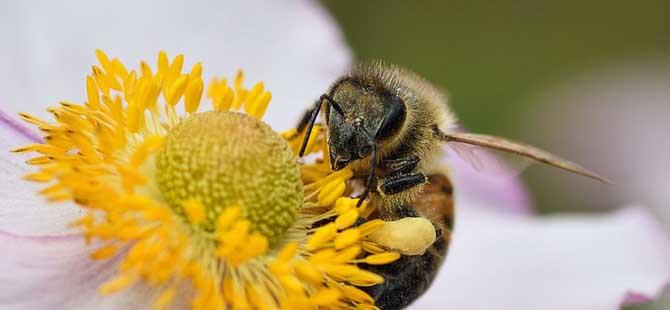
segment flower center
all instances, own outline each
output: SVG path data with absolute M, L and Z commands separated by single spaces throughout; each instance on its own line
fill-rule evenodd
M 188 204 L 194 201 L 202 207 L 202 221 L 198 221 L 201 227 L 208 230 L 214 230 L 217 218 L 228 207 L 235 206 L 240 208 L 243 216 L 251 222 L 251 228 L 268 238 L 270 245 L 274 244 L 295 221 L 298 208 L 302 205 L 304 192 L 294 155 L 287 142 L 262 121 L 244 114 L 232 112 L 206 112 L 192 115 L 184 119 L 168 133 L 162 150 L 158 153 L 156 163 L 156 177 L 159 188 L 165 200 L 177 214 L 188 215 Z

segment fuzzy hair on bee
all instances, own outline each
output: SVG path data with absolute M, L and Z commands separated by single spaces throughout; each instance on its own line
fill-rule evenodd
M 334 82 L 327 92 L 322 95 L 298 126 L 298 131 L 307 130 L 299 156 L 302 156 L 317 117 L 322 111 L 327 128 L 330 162 L 335 171 L 349 166 L 355 172 L 366 177 L 365 189 L 361 196 L 361 203 L 371 192 L 373 199 L 384 200 L 383 206 L 389 209 L 411 202 L 417 197 L 441 154 L 443 143 L 459 143 L 492 149 L 517 155 L 602 181 L 608 181 L 581 166 L 529 145 L 494 136 L 459 132 L 455 131 L 457 120 L 449 107 L 445 93 L 415 73 L 380 61 L 358 64 L 346 74 Z
M 400 309 L 412 302 L 429 287 L 446 255 L 453 226 L 453 202 L 451 182 L 439 162 L 443 144 L 466 144 L 514 154 L 608 183 L 608 181 L 583 167 L 537 148 L 500 137 L 456 131 L 457 119 L 450 109 L 444 92 L 413 72 L 378 61 L 359 64 L 333 83 L 301 120 L 296 129 L 305 136 L 298 156 L 303 155 L 318 115 L 322 115 L 325 122 L 330 164 L 334 171 L 348 167 L 354 171 L 355 177 L 351 182 L 357 182 L 363 189 L 358 203 L 369 200 L 376 210 L 372 216 L 386 220 L 389 227 L 397 230 L 378 236 L 376 242 L 404 254 L 401 259 L 386 266 L 368 266 L 367 268 L 384 275 L 385 283 L 367 289 L 381 309 Z M 402 221 L 408 218 L 423 218 L 427 221 Z M 391 239 L 400 239 L 411 246 L 397 246 L 399 240 Z M 432 236 L 425 238 L 426 231 Z

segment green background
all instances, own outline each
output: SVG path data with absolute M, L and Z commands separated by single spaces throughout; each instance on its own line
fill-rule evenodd
M 670 57 L 670 1 L 516 1 L 512 2 L 474 1 L 383 1 L 323 0 L 343 29 L 346 38 L 358 59 L 382 59 L 414 70 L 448 91 L 452 105 L 463 125 L 471 131 L 524 139 L 526 135 L 521 128 L 533 103 L 526 99 L 530 91 L 550 82 L 565 79 L 611 62 L 652 57 Z M 537 206 L 542 206 L 541 212 L 563 211 L 565 204 L 550 189 L 542 188 L 540 175 L 532 170 L 525 174 Z M 667 302 L 636 308 L 653 309 L 670 308 Z

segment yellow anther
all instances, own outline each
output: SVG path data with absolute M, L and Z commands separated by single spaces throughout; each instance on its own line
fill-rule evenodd
M 392 252 L 385 252 L 387 253 L 382 253 L 370 255 L 366 257 L 364 261 L 365 261 L 366 264 L 375 265 L 382 265 L 390 263 L 395 261 L 401 257 L 402 256 L 398 253 Z
M 139 167 L 150 155 L 162 147 L 164 141 L 164 137 L 159 135 L 152 135 L 147 137 L 131 156 L 130 161 L 131 166 L 135 167 Z
M 170 304 L 174 298 L 176 293 L 176 289 L 173 285 L 163 291 L 154 303 L 154 305 L 153 309 L 156 310 L 162 310 L 167 309 Z
M 364 304 L 372 304 L 375 300 L 369 295 L 363 291 L 353 286 L 347 285 L 345 285 L 340 288 L 345 296 L 352 299 L 352 300 L 357 301 Z M 361 306 L 360 304 L 357 306 Z
M 330 206 L 335 202 L 337 198 L 341 197 L 346 189 L 346 185 L 343 179 L 338 178 L 326 184 L 320 191 L 317 198 L 320 206 Z
M 158 55 L 157 64 L 158 71 L 157 72 L 164 75 L 168 73 L 169 67 L 169 62 L 167 53 L 165 51 L 161 50 Z
M 112 68 L 113 72 L 123 80 L 127 79 L 129 73 L 123 64 L 119 59 L 115 58 L 112 61 Z
M 355 223 L 358 218 L 359 215 L 357 210 L 356 209 L 352 209 L 342 214 L 336 218 L 335 223 L 338 229 L 343 229 L 347 228 L 351 226 Z
M 278 261 L 284 263 L 288 262 L 293 259 L 297 252 L 297 244 L 294 242 L 292 242 L 286 245 L 285 245 L 283 249 L 281 250 L 276 259 Z
M 110 244 L 102 247 L 96 250 L 90 254 L 91 258 L 96 260 L 100 260 L 109 258 L 116 254 L 118 249 L 115 245 Z
M 192 68 L 190 74 L 190 79 L 202 78 L 202 64 L 201 62 L 197 62 Z
M 144 110 L 134 101 L 129 103 L 127 110 L 127 122 L 128 120 L 127 127 L 129 132 L 133 133 L 137 133 L 140 129 L 144 127 Z
M 348 197 L 340 197 L 336 200 L 334 210 L 340 215 L 345 213 L 355 208 L 356 202 L 357 200 L 352 199 Z
M 194 224 L 201 224 L 205 219 L 205 210 L 201 203 L 194 199 L 187 199 L 183 204 L 183 208 L 190 222 Z
M 348 229 L 344 231 L 338 235 L 337 236 L 334 241 L 335 248 L 338 249 L 342 249 L 351 245 L 355 243 L 359 240 L 360 236 L 360 231 L 359 233 L 358 229 L 352 228 L 354 229 Z
M 96 57 L 102 66 L 107 72 L 111 72 L 112 71 L 107 68 L 111 69 L 111 64 L 108 57 L 107 56 L 101 49 L 96 49 L 95 52 Z
M 250 112 L 250 116 L 251 115 L 257 118 L 262 118 L 266 111 L 268 107 L 272 97 L 270 92 L 264 92 L 257 98 L 255 100 L 253 104 L 253 108 Z
M 309 239 L 307 243 L 307 249 L 310 250 L 316 249 L 321 247 L 327 242 L 334 238 L 337 234 L 337 229 L 335 223 L 330 223 L 318 228 L 315 232 Z
M 168 104 L 173 106 L 176 105 L 184 93 L 185 90 L 188 83 L 188 75 L 180 75 L 169 87 L 167 93 L 166 100 Z
M 136 277 L 130 274 L 124 273 L 101 285 L 98 290 L 100 294 L 104 295 L 108 295 L 126 288 L 128 287 L 136 281 Z
M 378 230 L 384 226 L 385 222 L 379 219 L 374 219 L 376 220 L 371 220 L 357 227 L 361 235 L 362 236 L 366 236 Z
M 94 110 L 95 110 L 99 109 L 100 105 L 100 98 L 98 90 L 98 87 L 95 81 L 91 76 L 87 76 L 86 79 L 87 103 L 90 108 Z
M 279 277 L 279 281 L 285 289 L 286 289 L 293 292 L 302 292 L 303 290 L 303 286 L 301 282 L 296 278 L 293 276 L 288 275 L 284 275 Z
M 325 306 L 334 305 L 338 300 L 342 294 L 339 290 L 335 289 L 325 289 L 318 292 L 311 298 L 314 303 L 319 306 Z
M 332 261 L 338 263 L 346 263 L 355 259 L 361 252 L 361 247 L 357 245 L 352 245 L 343 250 L 340 250 L 336 256 L 332 258 Z
M 140 63 L 140 70 L 142 74 L 140 75 L 143 77 L 149 77 L 149 78 L 153 77 L 153 74 L 150 67 L 146 62 L 142 61 Z
M 310 263 L 307 261 L 300 261 L 295 264 L 295 270 L 297 275 L 302 279 L 309 282 L 314 283 L 321 283 L 323 280 L 323 274 Z
M 263 92 L 264 88 L 264 86 L 262 82 L 257 82 L 247 94 L 246 98 L 245 99 L 244 110 L 246 113 L 251 114 L 252 110 L 254 110 L 254 106 L 256 98 Z
M 371 272 L 363 270 L 359 270 L 358 272 L 347 278 L 347 281 L 355 285 L 364 287 L 376 285 L 384 282 L 384 278 L 381 276 Z
M 191 79 L 188 84 L 185 91 L 185 111 L 188 113 L 193 113 L 197 111 L 202 95 L 204 87 L 204 83 L 201 77 L 196 77 L 195 79 Z
M 236 206 L 232 206 L 227 208 L 221 213 L 217 219 L 217 221 L 216 225 L 218 230 L 226 229 L 238 218 L 241 212 L 241 211 L 240 207 Z

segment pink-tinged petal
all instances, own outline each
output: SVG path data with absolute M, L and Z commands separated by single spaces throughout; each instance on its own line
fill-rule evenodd
M 246 71 L 249 83 L 264 80 L 265 87 L 273 93 L 273 102 L 267 115 L 270 123 L 278 129 L 285 129 L 297 121 L 302 111 L 314 101 L 345 68 L 352 57 L 334 21 L 317 1 L 307 0 L 278 1 L 268 0 L 234 1 L 185 1 L 169 0 L 158 3 L 127 0 L 100 2 L 76 0 L 63 3 L 48 1 L 11 1 L 4 4 L 0 12 L 3 28 L 3 43 L 0 47 L 0 67 L 11 73 L 0 77 L 0 107 L 10 113 L 25 111 L 44 117 L 46 105 L 55 105 L 61 100 L 85 101 L 85 75 L 95 61 L 94 49 L 101 48 L 111 57 L 118 57 L 130 66 L 136 66 L 141 59 L 151 59 L 152 64 L 159 49 L 163 49 L 172 57 L 178 53 L 185 53 L 187 66 L 203 61 L 206 80 L 213 75 L 232 76 L 239 67 Z
M 453 171 L 452 175 L 456 190 L 455 198 L 457 206 L 462 206 L 468 208 L 476 207 L 485 208 L 493 208 L 499 211 L 518 214 L 527 214 L 532 212 L 532 205 L 531 200 L 523 182 L 512 170 L 506 174 L 502 174 L 492 170 L 478 170 L 457 153 L 448 148 L 448 162 Z M 504 167 L 504 163 L 495 163 L 491 160 L 492 164 L 500 165 L 499 169 L 512 169 Z M 478 157 L 487 156 L 485 153 L 480 153 Z
M 114 276 L 118 259 L 103 261 L 94 261 L 89 258 L 89 252 L 95 249 L 95 245 L 85 246 L 81 237 L 75 235 L 31 237 L 20 236 L 0 231 L 0 242 L 3 248 L 3 253 L 0 257 L 0 304 L 2 309 L 127 309 L 145 309 L 150 307 L 153 293 L 142 287 L 138 287 L 105 297 L 100 296 L 97 292 L 97 287 Z
M 80 216 L 82 211 L 70 203 L 64 203 L 52 205 L 47 205 L 46 201 L 37 194 L 41 187 L 40 184 L 29 182 L 22 179 L 23 175 L 34 169 L 23 163 L 31 156 L 23 154 L 10 153 L 10 150 L 18 146 L 27 144 L 34 143 L 30 129 L 21 126 L 8 116 L 0 112 L 6 118 L 0 119 L 0 230 L 27 235 L 54 234 L 62 234 L 67 232 L 67 223 Z
M 670 298 L 670 283 L 665 288 L 655 295 L 649 295 L 632 291 L 629 291 L 626 295 L 624 299 L 621 303 L 621 306 L 628 306 L 639 305 L 643 304 L 650 303 L 664 297 L 666 298 Z
M 560 215 L 543 217 L 506 215 L 480 208 L 461 207 L 457 210 L 458 218 L 453 241 L 447 261 L 433 286 L 426 295 L 413 305 L 413 309 L 438 309 L 446 306 L 456 309 L 617 309 L 629 292 L 655 297 L 670 282 L 670 237 L 644 207 L 630 207 L 610 214 L 600 215 Z
M 50 1 L 8 1 L 0 12 L 3 28 L 0 49 L 0 67 L 11 73 L 0 77 L 0 179 L 0 229 L 20 234 L 57 234 L 67 230 L 66 224 L 80 216 L 80 211 L 70 204 L 46 206 L 45 201 L 37 196 L 38 186 L 19 179 L 28 171 L 23 162 L 29 157 L 10 154 L 8 150 L 36 139 L 33 132 L 17 127 L 16 113 L 25 111 L 50 120 L 45 109 L 63 100 L 83 102 L 85 95 L 85 76 L 96 61 L 94 50 L 101 47 L 112 57 L 118 57 L 129 66 L 136 67 L 140 59 L 154 60 L 159 49 L 165 49 L 171 57 L 184 52 L 188 66 L 202 60 L 206 78 L 215 75 L 232 76 L 238 68 L 244 68 L 249 84 L 263 79 L 266 88 L 274 94 L 266 119 L 278 130 L 292 125 L 349 63 L 350 54 L 334 21 L 316 1 L 303 0 L 283 1 L 162 1 L 159 6 L 155 3 L 131 1 L 92 2 L 80 0 L 57 4 Z

